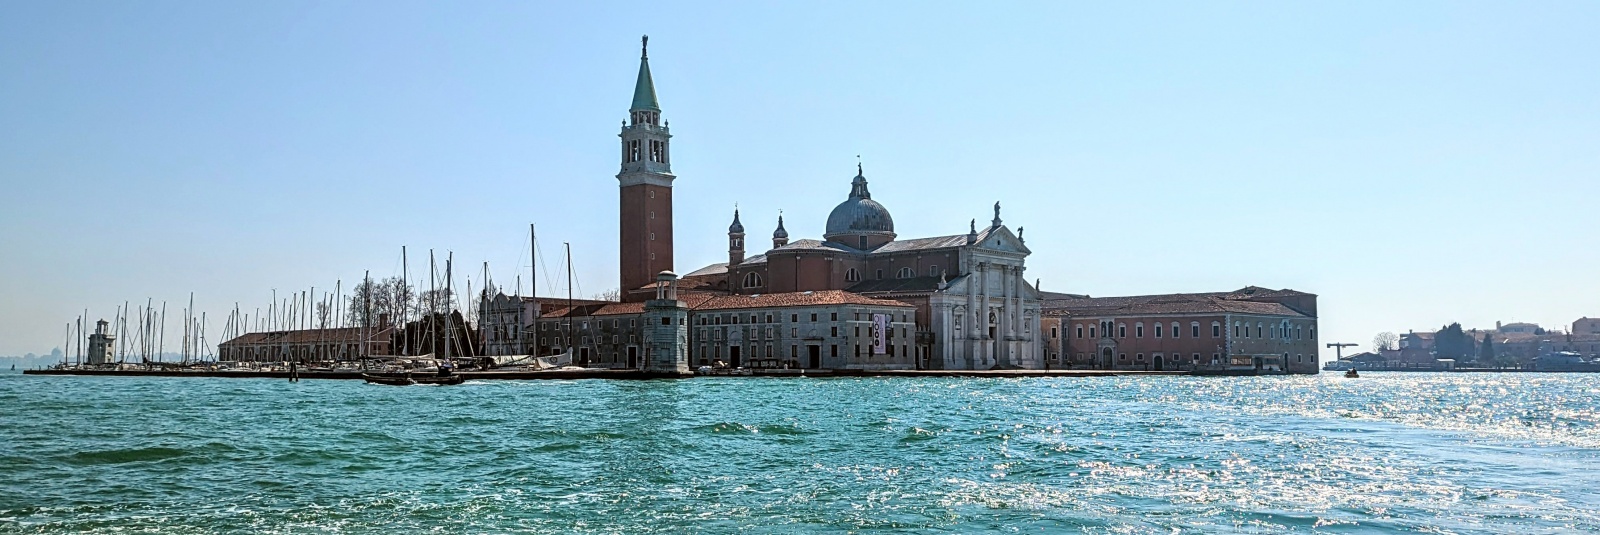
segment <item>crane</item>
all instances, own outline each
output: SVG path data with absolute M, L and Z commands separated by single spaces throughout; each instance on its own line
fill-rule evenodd
M 1342 360 L 1342 349 L 1345 347 L 1356 347 L 1360 344 L 1350 343 L 1329 343 L 1325 346 L 1336 350 L 1336 360 Z

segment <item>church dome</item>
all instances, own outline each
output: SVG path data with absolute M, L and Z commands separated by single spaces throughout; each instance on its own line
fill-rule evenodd
M 852 190 L 849 198 L 834 208 L 828 218 L 823 238 L 832 241 L 844 241 L 837 238 L 853 236 L 867 236 L 874 235 L 894 237 L 894 224 L 889 211 L 882 205 L 871 199 L 866 179 L 859 172 L 852 182 Z

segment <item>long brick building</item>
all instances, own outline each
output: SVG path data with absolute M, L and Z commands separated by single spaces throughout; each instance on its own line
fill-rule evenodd
M 1043 302 L 1052 365 L 1081 368 L 1155 370 L 1191 370 L 1200 369 L 1281 371 L 1291 373 L 1318 373 L 1316 295 L 1292 290 L 1274 290 L 1252 286 L 1231 292 L 1093 298 L 1082 296 L 1065 296 Z

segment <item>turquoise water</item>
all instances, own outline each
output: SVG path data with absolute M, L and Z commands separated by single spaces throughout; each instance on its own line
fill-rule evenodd
M 352 381 L 51 377 L 2 373 L 0 391 L 0 532 L 322 533 L 475 532 L 614 533 L 742 532 L 747 533 L 1375 533 L 1571 533 L 1600 531 L 1600 375 L 1371 373 L 1352 381 L 1341 377 L 1005 379 L 702 379 L 675 381 L 470 382 L 458 387 L 379 387 Z

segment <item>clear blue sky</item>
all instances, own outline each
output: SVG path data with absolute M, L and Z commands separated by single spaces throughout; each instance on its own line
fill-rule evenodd
M 192 290 L 218 337 L 226 310 L 266 306 L 271 294 L 400 273 L 400 246 L 410 246 L 413 271 L 424 268 L 426 250 L 450 251 L 477 288 L 483 261 L 503 286 L 528 269 L 527 224 L 535 221 L 552 271 L 570 240 L 584 295 L 615 287 L 618 139 L 637 69 L 638 37 L 648 32 L 659 99 L 675 135 L 677 269 L 685 272 L 724 259 L 729 212 L 737 202 L 756 244 L 782 208 L 792 236 L 818 237 L 829 209 L 845 197 L 860 153 L 875 196 L 893 212 L 900 237 L 957 234 L 1002 201 L 1007 225 L 1027 227 L 1030 272 L 1049 290 L 1108 295 L 1230 290 L 1250 284 L 1318 293 L 1324 340 L 1368 344 L 1375 332 L 1521 320 L 1557 327 L 1600 312 L 1600 9 L 1595 2 L 913 3 L 869 2 L 725 3 L 51 2 L 0 3 L 0 354 L 42 353 L 63 342 L 66 324 L 84 308 L 108 319 L 122 301 L 168 300 L 171 315 Z M 558 279 L 540 292 L 564 293 Z

